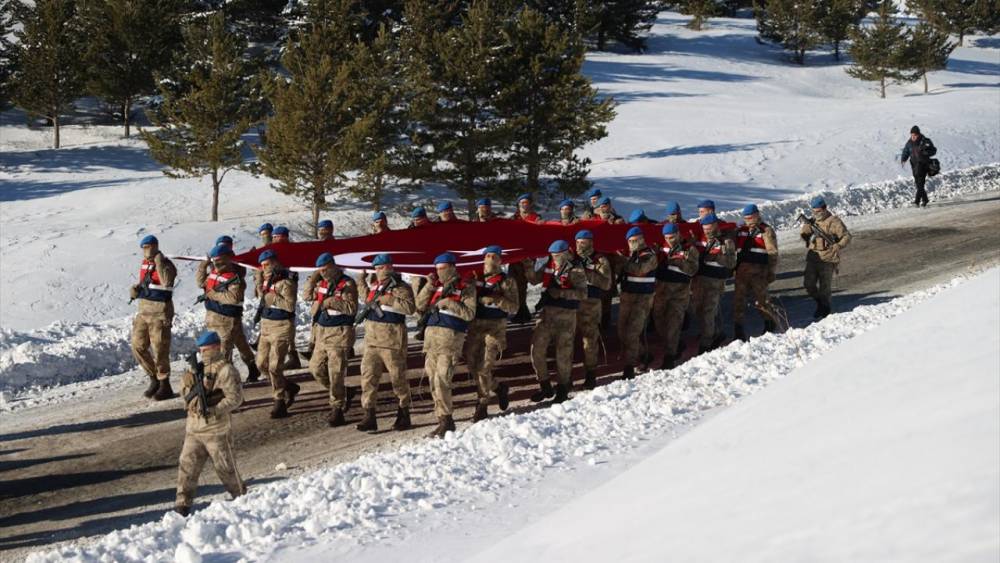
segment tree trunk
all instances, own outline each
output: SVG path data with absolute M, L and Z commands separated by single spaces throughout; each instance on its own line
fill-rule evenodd
M 924 89 L 924 93 L 927 94 L 928 92 L 928 81 L 927 74 L 925 71 L 923 75 Z
M 606 44 L 606 34 L 602 24 L 598 31 L 597 46 L 597 51 L 604 51 Z
M 963 46 L 965 33 L 964 30 L 959 30 L 959 39 L 958 46 Z
M 372 202 L 374 207 L 374 211 L 378 211 L 381 210 L 381 203 L 383 191 L 383 176 L 379 173 L 375 178 L 373 184 L 373 191 Z
M 127 138 L 130 136 L 130 114 L 131 100 L 130 98 L 126 98 L 123 104 L 123 113 L 124 133 L 124 137 Z
M 467 207 L 467 214 L 470 221 L 474 219 L 477 213 L 476 199 L 474 196 L 466 199 Z
M 880 83 L 881 93 L 880 97 L 884 99 L 886 97 L 885 94 L 885 79 L 883 76 L 880 80 Z
M 835 55 L 835 59 L 836 61 L 840 61 L 840 40 L 835 40 L 834 43 Z
M 56 149 L 60 148 L 60 133 L 59 116 L 55 115 L 52 119 L 54 130 L 54 148 Z
M 211 221 L 216 222 L 218 221 L 218 216 L 219 194 L 221 181 L 218 174 L 218 169 L 213 169 L 211 175 L 213 192 L 211 216 Z
M 314 199 L 312 207 L 312 223 L 311 227 L 313 236 L 314 239 L 318 239 L 318 229 L 317 225 L 319 221 L 319 216 L 320 212 L 322 191 L 319 187 L 314 187 Z

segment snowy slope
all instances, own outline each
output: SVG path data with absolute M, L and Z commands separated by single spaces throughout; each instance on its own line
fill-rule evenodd
M 291 561 L 368 560 L 432 559 L 462 558 L 474 552 L 457 553 L 426 541 L 425 532 L 441 521 L 456 520 L 459 527 L 468 515 L 486 507 L 486 527 L 464 527 L 463 535 L 496 532 L 499 521 L 515 519 L 499 505 L 514 494 L 534 498 L 554 476 L 584 478 L 594 467 L 612 463 L 641 447 L 643 441 L 660 440 L 786 376 L 817 381 L 824 379 L 796 369 L 936 295 L 947 297 L 948 311 L 975 298 L 982 304 L 979 315 L 997 311 L 1000 270 L 994 270 L 964 285 L 958 281 L 876 305 L 863 306 L 781 335 L 766 335 L 700 356 L 669 372 L 652 372 L 633 381 L 618 381 L 550 408 L 487 420 L 438 441 L 423 441 L 252 489 L 248 495 L 232 502 L 216 502 L 184 520 L 169 512 L 159 521 L 109 534 L 90 543 L 64 546 L 32 557 L 34 561 L 96 560 L 195 560 L 203 554 L 213 554 L 211 558 Z M 982 351 L 973 353 L 968 339 L 955 344 L 971 358 L 1000 353 L 995 324 L 974 324 Z M 910 318 L 911 336 L 954 344 L 936 331 L 942 322 L 937 314 Z M 838 392 L 861 394 L 886 392 L 886 385 L 870 376 L 843 380 Z M 975 391 L 978 399 L 963 403 L 970 412 L 996 395 L 994 387 L 962 386 L 963 391 Z M 931 395 L 944 392 L 937 372 L 918 389 Z M 862 344 L 847 351 L 866 355 L 871 364 L 874 345 Z M 381 545 L 396 549 L 394 556 L 369 556 Z M 994 370 L 990 380 L 995 385 L 996 365 L 977 360 L 976 369 Z M 702 492 L 707 495 L 723 485 L 710 480 Z M 945 434 L 965 427 L 941 426 Z M 984 376 L 977 374 L 968 381 L 979 382 Z M 837 354 L 842 362 L 850 354 Z

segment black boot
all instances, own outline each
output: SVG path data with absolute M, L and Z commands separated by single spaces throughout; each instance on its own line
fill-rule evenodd
M 725 333 L 720 332 L 713 341 L 711 345 L 711 349 L 715 349 L 721 347 L 724 343 L 725 345 L 726 337 Z
M 280 399 L 275 399 L 272 409 L 269 416 L 273 419 L 277 419 L 284 418 L 288 416 L 288 412 L 286 402 Z
M 819 300 L 816 300 L 816 308 L 813 315 L 813 319 L 816 320 L 823 318 L 823 314 L 824 306 Z
M 300 390 L 300 386 L 292 381 L 286 381 L 285 393 L 287 397 L 286 402 L 286 407 L 290 408 L 293 404 L 297 395 Z
M 585 372 L 584 388 L 588 390 L 593 390 L 596 386 L 596 372 L 592 369 L 586 369 Z
M 622 377 L 623 379 L 628 380 L 635 378 L 635 370 L 634 366 L 626 365 L 623 370 Z
M 561 403 L 569 399 L 569 391 L 568 387 L 560 383 L 555 386 L 554 397 L 552 401 L 554 403 Z
M 699 345 L 698 354 L 698 355 L 703 354 L 712 350 L 712 347 L 710 346 Z
M 510 320 L 516 324 L 523 324 L 529 322 L 531 319 L 531 315 L 529 310 L 526 304 L 524 304 L 519 307 L 517 314 Z
M 289 350 L 287 358 L 284 365 L 284 370 L 292 370 L 301 369 L 301 361 L 298 354 L 295 350 Z
M 487 404 L 479 403 L 476 408 L 474 414 L 472 418 L 473 423 L 486 419 L 488 416 L 488 409 Z
M 776 323 L 771 320 L 764 320 L 764 329 L 765 333 L 772 333 L 776 331 Z
M 551 385 L 548 381 L 540 382 L 540 389 L 530 396 L 530 400 L 536 403 L 544 401 L 553 397 L 555 395 Z
M 399 407 L 397 410 L 397 415 L 393 425 L 394 430 L 399 431 L 409 430 L 412 426 L 409 409 L 408 407 Z
M 744 329 L 743 325 L 740 323 L 734 323 L 734 338 L 746 342 L 748 338 Z
M 354 397 L 357 393 L 357 389 L 353 387 L 345 387 L 345 397 L 343 410 L 345 412 L 349 411 L 352 406 Z
M 168 379 L 158 380 L 158 387 L 152 398 L 157 401 L 166 400 L 175 397 Z
M 361 422 L 355 426 L 358 431 L 377 431 L 377 425 L 376 412 L 375 408 L 365 409 L 365 416 Z
M 664 370 L 669 370 L 674 368 L 676 360 L 675 355 L 665 354 L 659 369 Z
M 501 411 L 506 411 L 509 406 L 509 388 L 507 384 L 502 382 L 497 385 L 496 393 L 499 407 Z
M 187 517 L 190 513 L 190 507 L 181 505 L 176 505 L 173 510 L 178 514 L 183 517 Z
M 310 345 L 303 351 L 299 354 L 308 362 L 310 360 L 314 352 L 314 346 Z
M 456 428 L 453 419 L 452 415 L 446 415 L 439 418 L 439 425 L 427 436 L 430 438 L 444 438 L 444 437 L 448 431 L 454 432 Z
M 338 408 L 333 408 L 328 416 L 327 420 L 330 427 L 337 427 L 342 426 L 346 424 L 346 422 L 343 409 Z
M 419 341 L 423 341 L 424 340 L 425 332 L 425 327 L 421 327 L 414 335 L 415 340 Z
M 152 398 L 157 391 L 159 387 L 159 380 L 155 376 L 149 375 L 149 384 L 146 389 L 143 393 L 144 397 L 148 398 Z
M 818 309 L 818 313 L 817 320 L 820 320 L 826 317 L 831 313 L 831 309 L 829 305 L 824 304 L 820 304 Z
M 260 373 L 259 368 L 252 362 L 247 365 L 248 373 L 247 378 L 247 382 L 250 383 L 256 382 L 260 380 Z

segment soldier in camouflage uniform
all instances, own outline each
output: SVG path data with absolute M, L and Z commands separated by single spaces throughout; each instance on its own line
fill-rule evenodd
M 593 233 L 588 230 L 582 230 L 575 234 L 576 253 L 580 264 L 583 268 L 587 279 L 587 290 L 586 297 L 580 301 L 576 324 L 577 332 L 581 335 L 584 360 L 585 377 L 584 386 L 587 390 L 596 387 L 596 370 L 598 363 L 598 350 L 600 343 L 600 323 L 602 312 L 602 299 L 611 287 L 613 275 L 610 262 L 607 257 L 594 251 Z
M 777 236 L 773 228 L 760 220 L 760 214 L 756 205 L 750 204 L 743 209 L 744 224 L 736 232 L 737 263 L 733 299 L 734 338 L 746 341 L 747 337 L 744 327 L 744 319 L 748 294 L 763 318 L 765 332 L 773 332 L 776 328 L 776 315 L 772 304 L 768 296 L 768 285 L 775 279 L 778 260 Z
M 149 385 L 143 395 L 158 401 L 171 398 L 173 394 L 169 379 L 170 373 L 170 356 L 171 330 L 174 311 L 172 300 L 173 288 L 176 277 L 176 269 L 171 261 L 159 250 L 157 237 L 148 234 L 140 243 L 143 254 L 137 284 L 132 286 L 130 292 L 131 300 L 139 299 L 138 311 L 133 321 L 131 344 L 133 356 L 149 377 Z
M 821 197 L 816 197 L 811 201 L 812 215 L 811 221 L 801 227 L 801 236 L 807 245 L 806 266 L 804 276 L 804 286 L 808 293 L 818 304 L 813 318 L 818 320 L 824 318 L 832 312 L 832 281 L 841 259 L 841 253 L 851 241 L 852 236 L 840 218 L 834 215 L 828 210 L 825 200 Z M 832 244 L 813 231 L 814 226 L 831 238 Z
M 700 262 L 692 293 L 692 306 L 701 323 L 701 331 L 699 352 L 706 352 L 720 345 L 724 340 L 725 336 L 716 320 L 720 299 L 725 287 L 725 282 L 731 275 L 736 263 L 735 243 L 730 239 L 723 239 L 718 224 L 718 219 L 714 213 L 708 213 L 699 220 L 703 230 L 703 237 L 696 242 L 699 252 Z
M 237 349 L 248 370 L 248 382 L 259 381 L 260 374 L 255 362 L 253 350 L 249 346 L 242 322 L 244 297 L 246 289 L 245 269 L 233 261 L 232 241 L 227 237 L 220 237 L 209 254 L 209 259 L 200 262 L 196 271 L 196 283 L 204 292 L 202 298 L 206 311 L 205 323 L 207 328 L 220 335 L 223 353 L 228 361 L 232 361 L 233 347 Z
M 623 377 L 628 380 L 635 376 L 635 367 L 640 361 L 648 366 L 647 351 L 644 342 L 644 334 L 649 313 L 652 307 L 656 280 L 654 274 L 657 267 L 657 257 L 655 252 L 646 245 L 643 231 L 638 227 L 632 227 L 626 234 L 628 253 L 624 258 L 623 273 L 621 281 L 621 297 L 619 306 L 618 333 L 624 359 Z
M 262 278 L 261 293 L 264 306 L 260 323 L 260 335 L 256 360 L 258 368 L 262 374 L 267 376 L 272 385 L 274 405 L 270 414 L 271 418 L 283 418 L 288 416 L 288 408 L 292 405 L 299 390 L 299 385 L 284 378 L 285 360 L 294 337 L 294 322 L 296 303 L 296 286 L 292 279 L 293 274 L 282 266 L 275 251 L 268 248 L 257 257 L 262 269 Z
M 681 355 L 679 344 L 683 320 L 687 310 L 691 292 L 691 280 L 697 271 L 699 264 L 699 254 L 696 248 L 683 240 L 678 225 L 674 223 L 665 223 L 662 228 L 664 243 L 660 251 L 659 261 L 655 276 L 657 280 L 653 304 L 653 313 L 654 323 L 664 348 L 664 357 L 659 369 L 672 369 Z

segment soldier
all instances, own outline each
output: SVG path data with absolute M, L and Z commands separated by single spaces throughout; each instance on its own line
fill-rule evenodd
M 470 373 L 476 378 L 478 402 L 472 421 L 477 422 L 487 417 L 490 394 L 495 392 L 501 411 L 507 410 L 509 403 L 509 389 L 506 383 L 496 382 L 493 377 L 494 366 L 507 344 L 506 339 L 507 317 L 517 311 L 518 299 L 516 283 L 502 271 L 502 248 L 492 244 L 483 250 L 484 263 L 483 271 L 475 276 L 477 297 L 475 317 L 471 323 L 466 341 L 466 363 Z
M 172 298 L 176 272 L 175 266 L 158 248 L 158 239 L 152 235 L 148 235 L 140 241 L 143 257 L 139 273 L 139 282 L 130 288 L 130 302 L 139 298 L 138 310 L 133 322 L 131 341 L 133 356 L 148 376 L 149 384 L 143 395 L 158 401 L 171 398 L 173 394 L 169 379 L 170 373 L 170 357 L 171 329 L 174 312 Z
M 582 230 L 575 234 L 576 253 L 587 278 L 587 290 L 586 297 L 582 299 L 576 317 L 577 332 L 581 335 L 584 359 L 585 378 L 584 387 L 592 390 L 596 385 L 596 369 L 598 362 L 598 350 L 600 342 L 600 323 L 602 312 L 602 298 L 611 287 L 613 275 L 611 265 L 607 257 L 594 251 L 592 231 Z
M 621 293 L 618 322 L 618 335 L 622 344 L 624 361 L 623 379 L 632 379 L 635 375 L 635 366 L 640 359 L 648 366 L 647 353 L 643 335 L 653 301 L 656 280 L 654 274 L 657 267 L 657 257 L 655 252 L 646 245 L 643 231 L 638 227 L 632 227 L 626 234 L 628 253 L 624 263 L 621 284 Z
M 372 220 L 371 234 L 379 234 L 392 231 L 388 225 L 386 214 L 382 211 L 377 211 L 373 213 Z
M 531 321 L 531 314 L 526 303 L 528 279 L 524 262 L 511 263 L 508 269 L 509 276 L 515 281 L 520 302 L 517 312 L 511 322 L 522 324 Z M 528 193 L 518 195 L 517 202 L 518 208 L 512 219 L 533 223 L 541 223 L 543 219 L 533 210 L 533 196 Z
M 640 208 L 632 211 L 629 217 L 628 222 L 630 224 L 653 224 L 654 222 L 645 214 L 644 210 Z
M 334 225 L 331 219 L 323 219 L 317 225 L 317 241 L 326 241 L 335 240 L 334 233 Z
M 666 204 L 666 211 L 667 215 L 663 223 L 681 223 L 685 222 L 682 216 L 681 209 L 679 203 L 675 201 L 668 201 Z
M 476 286 L 460 278 L 455 265 L 457 261 L 453 253 L 443 253 L 434 259 L 435 271 L 428 276 L 428 282 L 416 299 L 417 312 L 426 316 L 426 330 L 422 348 L 425 358 L 425 372 L 429 380 L 434 404 L 434 411 L 440 423 L 428 436 L 443 438 L 448 431 L 454 431 L 452 396 L 452 384 L 455 365 L 460 357 L 469 323 L 476 314 Z
M 196 389 L 196 375 L 189 370 L 182 376 L 182 395 L 185 401 L 187 414 L 185 437 L 179 459 L 175 512 L 186 517 L 190 512 L 201 471 L 207 459 L 211 458 L 217 476 L 233 499 L 246 493 L 246 488 L 237 470 L 232 449 L 231 426 L 231 413 L 241 405 L 243 400 L 239 374 L 235 367 L 227 360 L 223 352 L 219 335 L 211 330 L 200 334 L 196 341 L 201 357 L 201 378 L 207 405 L 202 406 L 200 395 Z
M 665 223 L 662 228 L 664 239 L 655 276 L 657 281 L 653 304 L 653 314 L 655 327 L 664 347 L 664 355 L 660 369 L 673 369 L 682 352 L 678 349 L 684 316 L 688 307 L 691 291 L 691 280 L 697 271 L 699 264 L 699 254 L 697 249 L 683 240 L 677 223 Z
M 287 352 L 287 358 L 284 363 L 284 370 L 290 370 L 301 369 L 302 366 L 295 340 L 293 331 L 292 337 Z M 279 244 L 291 242 L 289 229 L 285 226 L 279 226 L 273 229 L 273 237 L 272 244 Z M 288 276 L 294 287 L 294 292 L 298 291 L 298 276 Z M 294 320 L 294 307 L 292 310 Z M 261 282 L 263 281 L 263 277 L 261 277 Z
M 595 216 L 595 210 L 602 195 L 601 189 L 593 188 L 586 193 L 587 202 L 581 215 L 581 219 L 586 220 L 593 219 Z
M 519 195 L 516 201 L 517 205 L 517 210 L 515 214 L 512 218 L 516 220 L 520 220 L 532 223 L 542 223 L 543 221 L 540 215 L 534 211 L 534 203 L 532 194 L 528 193 Z
M 535 403 L 551 398 L 558 403 L 568 399 L 571 386 L 573 343 L 576 327 L 576 317 L 580 302 L 586 295 L 587 279 L 583 269 L 574 263 L 568 243 L 558 239 L 548 247 L 549 256 L 538 260 L 534 266 L 526 269 L 529 282 L 543 286 L 542 298 L 535 307 L 542 311 L 533 331 L 530 352 L 533 367 L 541 388 L 530 398 Z M 556 347 L 556 363 L 558 382 L 554 392 L 551 385 L 547 363 L 547 349 L 554 339 Z
M 291 278 L 291 273 L 282 266 L 275 251 L 268 248 L 257 257 L 263 271 L 262 292 L 263 307 L 256 363 L 261 373 L 267 376 L 272 385 L 274 405 L 270 413 L 270 418 L 282 418 L 288 416 L 288 408 L 292 405 L 299 390 L 299 385 L 284 378 L 285 360 L 294 338 L 294 322 L 296 302 L 296 287 Z
M 699 251 L 699 267 L 692 292 L 692 308 L 701 320 L 701 331 L 699 353 L 708 351 L 720 345 L 724 340 L 725 336 L 716 320 L 720 298 L 724 290 L 726 280 L 730 277 L 736 264 L 736 255 L 734 242 L 730 239 L 723 239 L 718 226 L 718 219 L 714 213 L 708 213 L 699 220 L 703 230 L 703 236 L 697 243 Z
M 426 211 L 423 207 L 416 207 L 410 212 L 411 221 L 406 228 L 426 227 L 432 224 L 432 223 L 428 217 Z
M 773 332 L 776 328 L 776 318 L 774 309 L 768 297 L 767 287 L 775 279 L 778 259 L 777 237 L 773 228 L 760 220 L 759 210 L 756 205 L 750 204 L 743 208 L 744 225 L 739 228 L 736 234 L 737 262 L 733 300 L 734 338 L 746 341 L 747 337 L 743 323 L 748 292 L 763 319 L 765 332 Z
M 806 266 L 804 274 L 804 286 L 809 296 L 816 301 L 817 307 L 814 313 L 814 319 L 823 319 L 832 312 L 831 294 L 832 290 L 832 279 L 840 262 L 840 253 L 850 242 L 852 237 L 841 219 L 830 212 L 823 198 L 816 196 L 810 203 L 813 215 L 809 222 L 802 226 L 801 235 L 807 246 Z M 830 238 L 829 242 L 814 229 L 818 230 Z
M 358 293 L 355 281 L 338 267 L 332 254 L 324 253 L 317 258 L 316 263 L 320 277 L 311 294 L 305 299 L 312 302 L 311 315 L 315 320 L 316 347 L 309 363 L 310 374 L 327 389 L 331 411 L 328 417 L 328 424 L 333 427 L 345 425 L 347 394 L 344 382 L 346 376 L 349 354 L 354 345 L 355 335 L 354 322 L 357 311 Z
M 610 197 L 605 196 L 598 199 L 598 205 L 595 210 L 593 219 L 598 219 L 610 224 L 622 224 L 626 221 L 613 209 Z
M 209 254 L 209 260 L 201 261 L 196 271 L 196 283 L 204 292 L 201 298 L 206 309 L 205 324 L 208 329 L 220 335 L 223 354 L 228 362 L 232 362 L 232 351 L 235 346 L 248 370 L 247 382 L 255 382 L 259 380 L 260 374 L 255 362 L 253 350 L 249 346 L 242 323 L 244 294 L 246 290 L 245 269 L 232 261 L 233 251 L 230 244 L 226 244 L 226 237 L 220 237 Z
M 693 223 L 700 222 L 701 219 L 710 214 L 715 214 L 715 202 L 712 200 L 707 199 L 699 201 L 698 206 L 698 217 L 689 221 L 689 222 Z
M 279 226 L 274 228 L 272 235 L 272 244 L 286 243 L 291 242 L 290 237 L 290 230 L 285 226 Z
M 926 207 L 929 201 L 925 188 L 926 179 L 930 170 L 931 159 L 936 153 L 936 148 L 928 137 L 923 136 L 918 126 L 914 125 L 910 131 L 910 137 L 902 150 L 901 159 L 901 166 L 905 166 L 905 163 L 909 160 L 915 182 L 916 192 L 914 206 L 921 206 Z
M 472 219 L 473 221 L 484 222 L 488 222 L 502 217 L 500 215 L 492 211 L 492 201 L 488 198 L 482 198 L 477 201 L 477 213 Z
M 365 296 L 364 325 L 364 338 L 365 348 L 361 363 L 362 391 L 362 405 L 365 410 L 365 417 L 356 429 L 363 431 L 377 431 L 376 408 L 377 392 L 383 369 L 388 371 L 393 390 L 398 400 L 397 416 L 393 426 L 395 430 L 405 430 L 411 427 L 409 407 L 411 402 L 410 387 L 405 375 L 406 368 L 407 336 L 405 317 L 415 312 L 414 294 L 410 286 L 402 282 L 393 270 L 391 257 L 387 254 L 378 254 L 372 262 L 376 275 L 372 281 L 363 276 L 359 285 L 359 292 Z
M 260 239 L 262 247 L 270 245 L 273 241 L 272 237 L 273 231 L 273 226 L 269 223 L 264 223 L 259 227 L 258 232 Z
M 573 201 L 569 199 L 565 199 L 559 204 L 560 218 L 558 223 L 562 225 L 571 225 L 579 223 L 580 219 L 574 215 L 574 209 L 575 205 Z
M 452 203 L 448 200 L 437 205 L 436 209 L 439 219 L 438 223 L 443 223 L 456 221 L 460 221 L 455 214 Z

